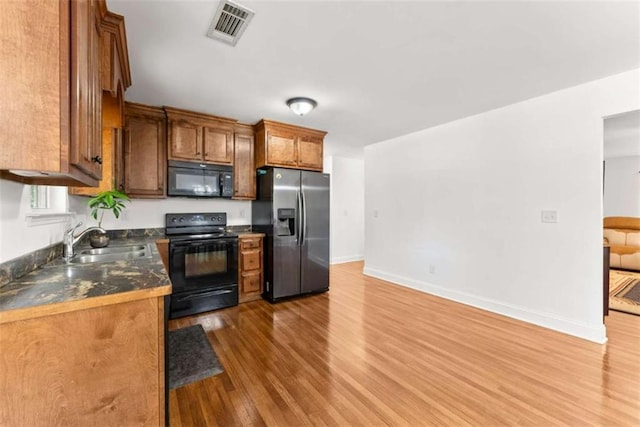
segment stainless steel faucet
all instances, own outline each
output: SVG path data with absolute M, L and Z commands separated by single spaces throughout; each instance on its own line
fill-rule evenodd
M 94 231 L 98 231 L 102 233 L 106 233 L 106 230 L 100 227 L 90 227 L 86 229 L 77 235 L 73 235 L 77 229 L 84 223 L 80 222 L 76 226 L 69 229 L 64 233 L 63 248 L 63 259 L 68 262 L 73 258 L 74 254 L 74 246 L 81 240 L 83 236 L 89 232 Z

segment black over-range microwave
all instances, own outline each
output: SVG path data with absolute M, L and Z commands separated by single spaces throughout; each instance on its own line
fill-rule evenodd
M 231 166 L 209 164 L 194 162 L 168 161 L 168 183 L 167 196 L 174 196 L 199 197 L 224 197 L 231 198 L 233 195 L 233 171 Z

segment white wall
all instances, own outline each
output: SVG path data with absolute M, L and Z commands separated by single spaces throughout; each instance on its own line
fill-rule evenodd
M 17 257 L 52 244 L 62 241 L 64 231 L 68 226 L 70 218 L 65 217 L 36 219 L 30 219 L 26 216 L 31 213 L 30 204 L 30 186 L 6 180 L 0 179 L 0 263 Z M 62 200 L 63 210 L 66 202 Z
M 164 227 L 164 217 L 165 213 L 202 212 L 226 212 L 228 225 L 240 225 L 251 224 L 251 202 L 247 201 L 220 199 L 208 199 L 178 198 L 172 198 L 157 200 L 149 199 L 132 199 L 130 203 L 126 203 L 127 207 L 117 221 L 111 212 L 106 212 L 102 224 L 105 229 L 122 229 L 155 228 Z M 78 213 L 77 220 L 82 220 L 86 226 L 94 226 L 98 223 L 90 217 L 87 202 L 88 198 L 77 196 L 69 196 L 69 202 L 70 210 Z
M 631 156 L 627 157 L 606 158 L 605 169 L 604 214 L 605 217 L 610 216 L 619 216 L 640 217 L 640 156 Z
M 81 229 L 98 224 L 89 215 L 87 204 L 88 197 L 66 196 L 66 190 L 62 192 L 62 204 L 69 207 L 69 211 L 76 213 L 71 217 L 64 217 L 49 219 L 31 220 L 26 217 L 30 212 L 30 186 L 0 179 L 0 263 L 7 261 L 33 251 L 62 241 L 64 231 L 73 223 L 84 221 Z M 182 198 L 172 198 L 161 200 L 147 200 L 135 199 L 128 203 L 120 218 L 116 220 L 111 212 L 105 212 L 103 226 L 107 229 L 148 228 L 164 227 L 164 214 L 182 212 L 227 212 L 227 221 L 229 225 L 243 225 L 251 223 L 251 202 L 221 199 L 205 200 Z
M 603 116 L 639 109 L 640 70 L 635 70 L 366 147 L 365 158 L 365 273 L 438 295 L 598 342 L 606 340 L 602 316 L 602 194 Z M 541 224 L 541 210 L 558 210 L 559 224 Z
M 364 258 L 364 159 L 334 157 L 330 160 L 331 174 L 331 263 L 339 263 L 360 260 Z

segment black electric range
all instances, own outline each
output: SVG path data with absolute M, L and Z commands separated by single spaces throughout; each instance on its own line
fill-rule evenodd
M 227 217 L 226 213 L 172 213 L 165 216 L 166 235 L 169 239 L 169 273 L 173 287 L 170 305 L 170 318 L 176 318 L 222 308 L 238 305 L 238 234 L 225 232 Z

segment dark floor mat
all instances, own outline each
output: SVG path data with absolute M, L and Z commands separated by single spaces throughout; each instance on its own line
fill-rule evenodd
M 168 354 L 169 388 L 174 389 L 185 385 L 223 372 L 224 370 L 209 342 L 202 326 L 198 324 L 175 330 L 169 331 L 168 342 Z

